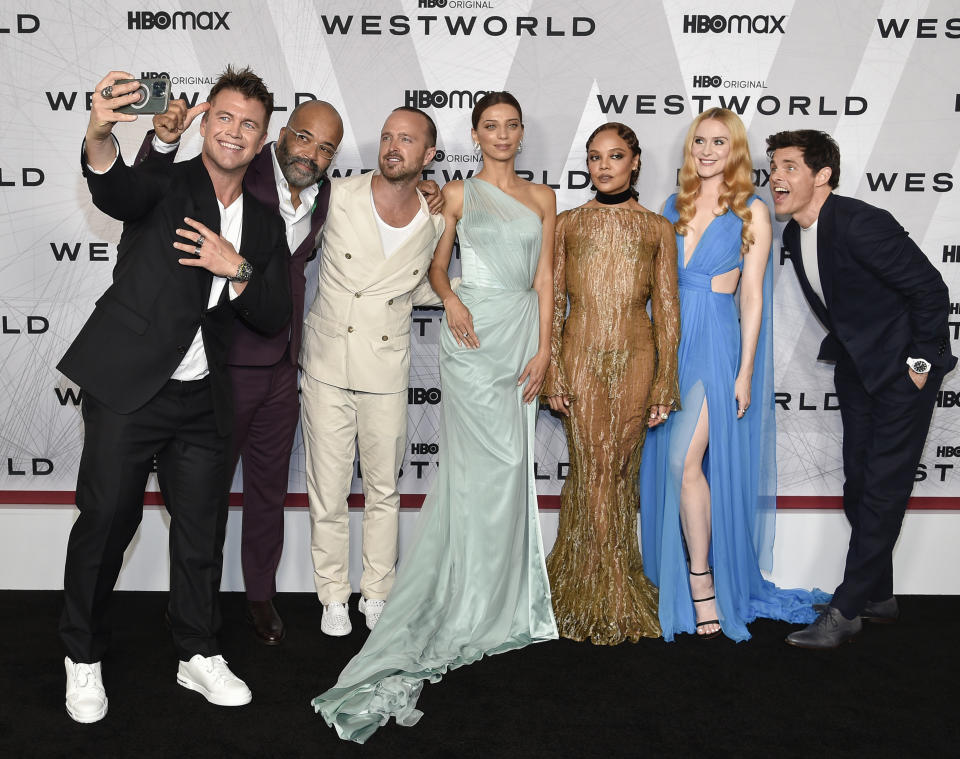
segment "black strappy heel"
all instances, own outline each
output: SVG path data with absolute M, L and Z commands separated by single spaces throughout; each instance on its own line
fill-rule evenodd
M 701 634 L 697 632 L 697 636 L 705 640 L 717 637 L 721 634 L 722 630 L 718 630 L 713 632 Z M 697 629 L 707 625 L 715 624 L 720 625 L 719 619 L 712 619 L 699 622 L 695 625 Z M 712 569 L 708 569 L 703 572 L 697 572 L 689 571 L 690 576 L 699 576 L 712 575 Z M 708 597 L 699 599 L 692 599 L 693 603 L 707 602 L 716 599 L 715 594 Z

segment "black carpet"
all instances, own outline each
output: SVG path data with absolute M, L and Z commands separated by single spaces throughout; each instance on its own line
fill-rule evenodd
M 353 611 L 353 634 L 333 639 L 320 633 L 321 609 L 313 594 L 282 594 L 276 602 L 289 630 L 283 645 L 269 648 L 256 641 L 245 621 L 242 594 L 223 594 L 223 651 L 231 666 L 251 686 L 255 700 L 243 708 L 218 708 L 176 684 L 176 660 L 163 620 L 165 593 L 114 593 L 114 641 L 103 668 L 110 706 L 106 719 L 93 725 L 76 725 L 65 714 L 63 654 L 56 632 L 62 594 L 55 592 L 0 591 L 0 617 L 8 638 L 0 656 L 0 757 L 606 757 L 808 757 L 924 757 L 960 755 L 957 636 L 960 631 L 960 604 L 954 596 L 901 596 L 902 621 L 892 626 L 869 625 L 855 642 L 833 652 L 805 652 L 782 643 L 791 625 L 763 620 L 751 624 L 752 640 L 743 644 L 683 636 L 671 645 L 655 639 L 611 648 L 560 640 L 492 657 L 450 673 L 439 683 L 426 685 L 418 706 L 426 713 L 417 727 L 401 728 L 391 721 L 362 746 L 342 742 L 313 712 L 308 700 L 333 684 L 342 666 L 359 649 L 367 633 L 362 617 Z

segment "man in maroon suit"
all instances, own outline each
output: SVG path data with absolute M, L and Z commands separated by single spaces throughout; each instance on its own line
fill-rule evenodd
M 267 645 L 280 644 L 286 632 L 273 603 L 276 590 L 276 573 L 282 552 L 284 529 L 284 503 L 287 495 L 289 462 L 299 414 L 298 365 L 303 322 L 306 262 L 314 257 L 327 211 L 330 187 L 326 172 L 343 136 L 342 121 L 334 106 L 322 101 L 307 101 L 295 108 L 276 142 L 265 145 L 250 163 L 242 184 L 265 207 L 279 214 L 284 221 L 289 249 L 289 278 L 293 304 L 290 325 L 270 338 L 237 323 L 228 361 L 233 390 L 234 425 L 233 460 L 243 459 L 243 502 L 241 560 L 248 605 L 248 617 L 258 638 Z M 189 109 L 182 100 L 172 101 L 167 112 L 153 118 L 154 130 L 147 134 L 136 161 L 161 168 L 175 156 L 180 136 L 194 119 L 210 106 L 205 102 Z

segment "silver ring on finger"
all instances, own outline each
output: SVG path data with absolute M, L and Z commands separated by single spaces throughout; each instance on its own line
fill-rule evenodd
M 667 420 L 669 416 L 669 412 L 661 412 L 659 416 L 661 420 Z
M 469 335 L 469 333 L 465 331 L 462 333 L 462 337 L 465 338 L 467 338 Z
M 101 96 L 105 99 L 111 99 L 113 95 L 112 90 L 112 85 L 107 85 L 100 92 Z

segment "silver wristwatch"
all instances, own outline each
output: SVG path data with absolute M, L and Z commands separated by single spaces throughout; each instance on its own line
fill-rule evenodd
M 253 274 L 253 269 L 250 263 L 245 259 L 243 259 L 238 266 L 236 273 L 227 279 L 233 282 L 245 282 L 250 280 Z
M 918 374 L 925 374 L 929 372 L 931 367 L 930 363 L 924 359 L 918 358 L 908 357 L 905 362 L 911 370 Z

